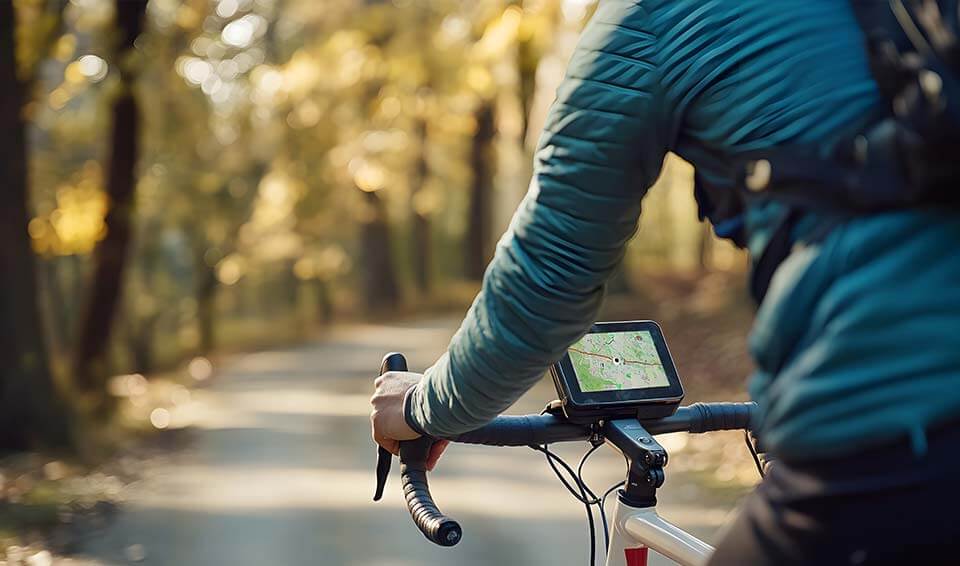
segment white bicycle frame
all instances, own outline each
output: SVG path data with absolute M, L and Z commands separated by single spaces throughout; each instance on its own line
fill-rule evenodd
M 705 564 L 714 551 L 713 547 L 660 517 L 654 507 L 639 508 L 631 507 L 618 500 L 616 506 L 612 524 L 610 542 L 605 564 L 609 566 L 647 566 L 648 552 L 652 550 L 672 560 L 681 566 L 700 566 Z

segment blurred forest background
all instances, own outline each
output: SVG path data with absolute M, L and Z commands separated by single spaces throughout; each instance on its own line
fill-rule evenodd
M 120 395 L 154 373 L 185 367 L 198 380 L 209 374 L 214 353 L 292 342 L 338 320 L 400 316 L 464 307 L 476 291 L 496 241 L 526 189 L 539 130 L 578 34 L 594 8 L 587 0 L 0 0 L 0 167 L 6 187 L 0 194 L 0 356 L 4 361 L 0 399 L 0 448 L 8 450 L 75 445 L 85 422 L 108 422 Z M 697 220 L 689 165 L 671 156 L 658 185 L 646 199 L 641 229 L 612 288 L 611 313 L 666 317 L 701 307 L 726 318 L 729 304 L 741 323 L 749 310 L 735 281 L 746 260 Z

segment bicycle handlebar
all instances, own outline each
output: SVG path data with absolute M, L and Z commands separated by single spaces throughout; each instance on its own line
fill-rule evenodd
M 572 423 L 552 414 L 540 415 L 500 416 L 484 427 L 449 438 L 451 442 L 495 446 L 527 446 L 589 440 L 592 434 L 589 427 Z M 696 403 L 680 408 L 670 417 L 640 421 L 646 430 L 653 435 L 675 432 L 701 433 L 726 430 L 749 430 L 756 407 L 754 403 Z
M 672 415 L 664 418 L 641 422 L 648 432 L 653 435 L 675 432 L 687 432 L 696 434 L 710 432 L 728 430 L 751 430 L 756 411 L 756 404 L 752 402 L 719 402 L 705 403 L 700 402 L 680 408 Z
M 440 512 L 432 498 L 427 480 L 426 461 L 435 438 L 422 437 L 416 440 L 400 442 L 401 480 L 408 509 L 414 522 L 427 539 L 441 546 L 455 546 L 462 537 L 462 529 L 457 522 Z M 447 439 L 453 442 L 497 446 L 527 446 L 589 440 L 593 434 L 590 427 L 571 423 L 553 414 L 517 416 L 500 416 L 484 427 Z M 651 435 L 675 432 L 701 433 L 724 430 L 749 430 L 756 410 L 756 403 L 695 403 L 689 406 L 681 407 L 670 417 L 639 421 Z M 380 448 L 377 470 L 377 501 L 382 492 L 390 466 L 390 453 Z M 384 357 L 380 374 L 392 371 L 407 371 L 406 359 L 400 354 L 392 353 Z
M 434 439 L 425 436 L 414 440 L 400 442 L 399 455 L 401 466 L 401 476 L 402 488 L 410 515 L 418 528 L 429 541 L 441 546 L 455 546 L 462 538 L 462 529 L 456 521 L 443 514 L 437 507 L 429 490 L 426 464 Z M 381 496 L 390 465 L 391 454 L 381 447 L 378 454 L 377 478 L 378 482 L 375 500 Z M 392 371 L 408 371 L 407 363 L 403 355 L 398 353 L 392 353 L 385 356 L 381 365 L 381 374 Z
M 525 446 L 587 440 L 592 435 L 589 427 L 570 423 L 552 414 L 541 415 L 507 416 L 498 417 L 486 426 L 448 439 L 453 442 L 469 444 L 496 446 Z
M 427 436 L 413 441 L 400 442 L 401 479 L 403 491 L 409 512 L 415 524 L 428 540 L 440 546 L 455 546 L 462 538 L 462 528 L 456 521 L 443 514 L 437 507 L 430 492 L 427 478 L 426 461 L 434 441 Z

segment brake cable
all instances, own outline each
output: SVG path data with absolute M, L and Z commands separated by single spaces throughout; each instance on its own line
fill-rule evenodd
M 758 471 L 761 478 L 765 478 L 765 473 L 762 462 L 760 460 L 759 454 L 751 439 L 749 431 L 744 431 L 744 438 Z
M 547 445 L 530 445 L 531 449 L 545 454 L 548 463 L 558 478 L 574 498 L 584 506 L 587 513 L 590 537 L 590 547 L 591 565 L 595 564 L 596 554 L 596 547 L 595 524 L 592 507 L 600 501 L 592 491 L 586 486 L 582 480 L 562 458 L 551 451 Z M 580 490 L 579 495 L 574 489 L 557 466 L 558 462 Z
M 597 505 L 598 507 L 604 534 L 604 550 L 609 550 L 609 527 L 606 515 L 605 506 L 606 498 L 613 492 L 626 484 L 626 480 L 621 480 L 606 490 L 600 498 L 596 497 L 587 485 L 586 481 L 583 478 L 583 468 L 587 460 L 602 444 L 598 444 L 585 453 L 580 462 L 577 469 L 577 477 L 591 495 L 595 498 L 593 503 Z
M 606 549 L 609 540 L 605 515 L 601 503 L 601 499 L 596 496 L 590 489 L 583 478 L 583 468 L 586 462 L 603 444 L 594 444 L 582 457 L 577 468 L 577 479 L 579 484 L 583 486 L 593 499 L 594 504 L 598 505 L 600 513 L 601 521 L 604 531 L 604 548 Z M 594 532 L 593 527 L 590 532 Z
M 529 447 L 545 455 L 548 463 L 555 474 L 567 490 L 579 503 L 583 504 L 588 515 L 588 523 L 590 542 L 591 565 L 595 564 L 596 554 L 596 526 L 592 506 L 596 505 L 599 511 L 604 537 L 604 552 L 609 549 L 609 524 L 606 517 L 605 504 L 607 497 L 617 489 L 625 485 L 626 481 L 621 481 L 608 488 L 600 498 L 594 493 L 583 478 L 583 468 L 588 458 L 597 451 L 602 444 L 594 446 L 583 455 L 575 472 L 565 460 L 549 449 L 549 445 L 533 445 Z M 564 476 L 563 471 L 572 479 L 572 483 Z
M 618 489 L 626 485 L 626 480 L 622 480 L 606 490 L 602 496 L 600 506 L 601 510 L 601 515 L 604 526 L 607 550 L 609 550 L 609 541 L 607 523 L 605 512 L 605 503 L 608 496 Z

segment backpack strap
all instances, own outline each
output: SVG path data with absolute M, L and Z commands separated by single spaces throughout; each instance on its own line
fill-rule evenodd
M 792 235 L 801 214 L 797 208 L 787 208 L 776 222 L 772 236 L 760 256 L 753 264 L 749 278 L 749 291 L 756 304 L 760 305 L 766 295 L 774 275 L 778 267 L 791 253 L 793 246 Z
M 840 222 L 854 216 L 902 209 L 941 206 L 960 207 L 960 35 L 960 8 L 957 0 L 850 0 L 866 38 L 871 71 L 887 104 L 868 127 L 842 141 L 826 156 L 820 147 L 779 147 L 743 155 L 735 162 L 735 181 L 746 209 L 751 203 L 774 200 L 787 206 L 762 254 L 754 264 L 750 288 L 756 302 L 761 303 L 776 269 L 793 249 L 792 236 L 798 220 L 807 212 L 820 213 L 825 219 L 809 238 L 822 239 Z
M 843 216 L 827 215 L 820 217 L 799 237 L 795 237 L 796 228 L 805 217 L 805 210 L 795 207 L 785 207 L 777 220 L 774 221 L 771 236 L 758 259 L 753 263 L 749 277 L 749 292 L 757 305 L 762 304 L 778 268 L 790 255 L 797 243 L 815 244 L 823 241 L 836 227 L 844 222 L 847 218 Z
M 699 171 L 695 170 L 694 177 L 694 194 L 698 207 L 698 213 L 700 221 L 709 220 L 717 236 L 730 241 L 736 246 L 742 248 L 746 246 L 745 214 L 745 204 L 743 198 L 733 186 L 720 186 L 710 182 Z

